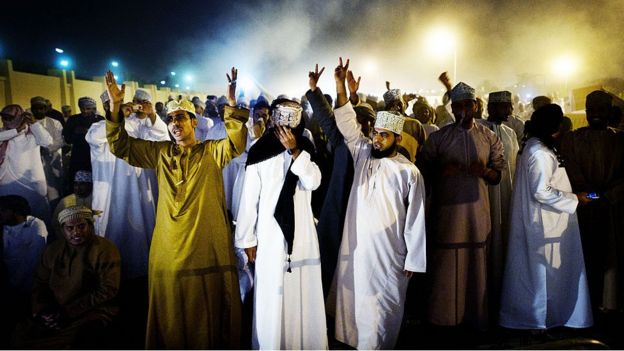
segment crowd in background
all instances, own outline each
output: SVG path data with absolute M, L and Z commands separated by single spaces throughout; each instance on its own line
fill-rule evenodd
M 394 348 L 406 318 L 416 318 L 443 335 L 446 327 L 485 331 L 498 326 L 542 333 L 554 327 L 590 328 L 599 314 L 622 313 L 624 301 L 624 133 L 616 96 L 600 89 L 589 94 L 585 102 L 588 126 L 572 130 L 572 122 L 548 96 L 535 97 L 527 109 L 510 91 L 496 91 L 480 97 L 466 82 L 452 83 L 445 72 L 438 77 L 446 91 L 439 106 L 432 106 L 425 97 L 388 87 L 382 99 L 359 92 L 360 79 L 341 58 L 333 73 L 336 83 L 335 97 L 323 93 L 316 83 L 325 70 L 317 66 L 308 73 L 310 90 L 301 98 L 282 95 L 270 100 L 263 94 L 252 100 L 236 99 L 237 69 L 231 69 L 226 96 L 170 96 L 168 101 L 154 101 L 147 91 L 138 89 L 130 102 L 109 71 L 106 90 L 100 97 L 106 111 L 97 111 L 95 97 L 80 97 L 78 115 L 65 105 L 57 112 L 45 97 L 33 96 L 29 106 L 4 105 L 0 133 L 0 198 L 2 315 L 2 346 L 59 348 L 104 346 L 112 325 L 122 324 L 149 348 L 194 348 L 327 349 L 333 339 L 358 349 Z

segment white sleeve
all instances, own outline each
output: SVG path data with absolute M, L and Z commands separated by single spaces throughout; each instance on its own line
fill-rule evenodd
M 292 164 L 290 169 L 293 173 L 299 177 L 299 184 L 304 190 L 311 191 L 316 190 L 319 186 L 321 182 L 321 173 L 318 167 L 315 163 L 311 161 L 310 154 L 306 151 L 301 151 L 299 155 Z
M 51 152 L 49 153 L 54 153 L 62 147 L 64 143 L 64 139 L 62 135 L 62 126 L 60 122 L 56 120 L 47 117 L 52 126 L 51 136 L 53 141 L 51 145 L 46 148 Z
M 42 147 L 48 148 L 49 146 L 53 144 L 53 139 L 49 132 L 39 123 L 35 123 L 31 125 L 30 124 L 29 129 L 35 138 L 36 144 Z
M 7 129 L 9 130 L 4 130 L 0 131 L 0 141 L 6 141 L 12 139 L 18 135 L 20 135 L 19 134 L 16 129 Z
M 99 147 L 103 144 L 107 144 L 106 131 L 106 125 L 104 121 L 100 121 L 91 125 L 87 132 L 85 136 L 85 140 L 89 143 L 91 147 Z
M 407 252 L 404 269 L 413 272 L 426 272 L 426 239 L 425 216 L 425 205 L 424 207 L 425 191 L 424 180 L 421 174 L 417 172 L 414 182 L 409 183 L 408 204 L 406 214 L 404 232 L 403 236 L 406 244 Z
M 538 150 L 529 157 L 528 175 L 529 179 L 529 189 L 535 200 L 544 205 L 551 207 L 556 210 L 570 214 L 575 212 L 578 204 L 578 199 L 574 193 L 561 191 L 551 186 L 551 180 L 558 166 L 555 159 L 553 163 L 553 157 L 545 151 Z
M 238 211 L 237 222 L 234 245 L 237 248 L 247 248 L 257 246 L 257 238 L 256 231 L 259 207 L 261 187 L 262 186 L 258 170 L 256 165 L 251 165 L 246 168 L 244 183 Z
M 170 141 L 167 125 L 161 119 L 157 117 L 153 126 L 151 122 L 147 117 L 148 123 L 147 125 L 148 127 L 146 135 L 144 139 L 154 141 Z
M 356 114 L 350 102 L 348 102 L 343 106 L 334 110 L 334 115 L 336 120 L 337 128 L 343 136 L 347 145 L 355 160 L 357 160 L 357 154 L 362 148 L 367 141 L 361 131 L 361 127 L 357 121 Z

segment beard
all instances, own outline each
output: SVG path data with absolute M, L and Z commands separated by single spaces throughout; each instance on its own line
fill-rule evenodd
M 396 140 L 395 140 L 392 145 L 384 150 L 379 150 L 373 147 L 371 150 L 371 156 L 374 158 L 380 159 L 385 158 L 390 156 L 395 152 L 397 148 L 397 144 Z

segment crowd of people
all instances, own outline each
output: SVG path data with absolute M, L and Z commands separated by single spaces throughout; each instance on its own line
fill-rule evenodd
M 624 131 L 618 128 L 622 117 L 611 93 L 599 89 L 586 96 L 587 126 L 574 130 L 561 108 L 545 96 L 534 97 L 530 110 L 514 115 L 519 102 L 510 91 L 496 91 L 481 97 L 464 81 L 453 85 L 445 72 L 438 77 L 446 90 L 440 106 L 429 105 L 427 98 L 388 87 L 382 101 L 359 91 L 360 81 L 341 57 L 334 71 L 335 97 L 323 93 L 317 85 L 326 68 L 308 71 L 309 89 L 302 98 L 281 95 L 271 101 L 263 94 L 248 102 L 236 98 L 237 69 L 228 72 L 227 96 L 172 97 L 166 102 L 155 102 L 146 90 L 137 89 L 131 101 L 126 101 L 125 90 L 108 71 L 101 116 L 92 97 L 79 98 L 80 114 L 71 115 L 71 110 L 56 111 L 43 96 L 32 97 L 29 109 L 14 104 L 3 107 L 0 134 L 0 200 L 2 305 L 2 339 L 6 346 L 25 348 L 102 347 L 127 308 L 146 304 L 145 348 L 166 349 L 252 348 L 257 349 L 328 349 L 333 339 L 357 349 L 391 349 L 397 344 L 407 302 L 416 298 L 407 290 L 411 279 L 418 278 L 422 322 L 435 328 L 458 327 L 482 332 L 497 326 L 541 333 L 553 327 L 590 328 L 597 313 L 621 313 L 624 306 Z

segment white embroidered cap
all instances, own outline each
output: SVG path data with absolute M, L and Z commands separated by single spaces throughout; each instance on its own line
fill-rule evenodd
M 402 134 L 405 118 L 400 114 L 387 111 L 379 111 L 376 118 L 374 128 L 386 129 L 396 134 Z

